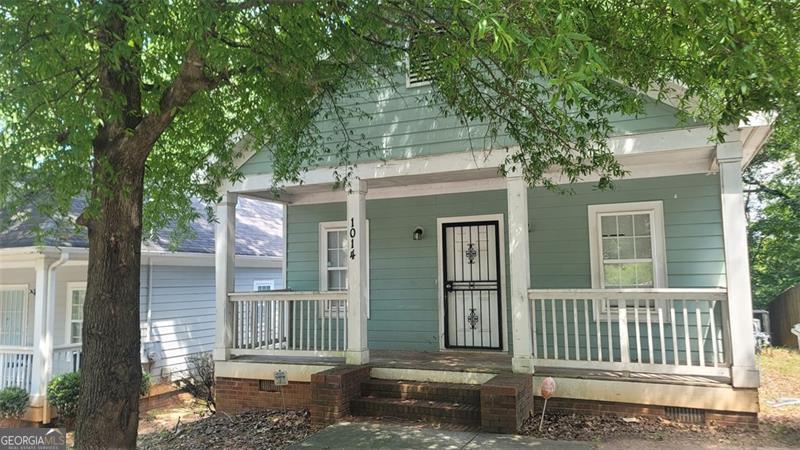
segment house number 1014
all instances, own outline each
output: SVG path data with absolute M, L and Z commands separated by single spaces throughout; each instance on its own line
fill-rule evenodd
M 351 222 L 349 232 L 349 236 L 351 240 L 350 247 L 350 259 L 355 259 L 356 255 L 355 248 L 355 238 L 357 234 L 356 228 L 354 222 L 354 218 L 351 218 Z

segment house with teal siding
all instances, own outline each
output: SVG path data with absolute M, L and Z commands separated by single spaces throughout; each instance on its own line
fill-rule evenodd
M 249 150 L 240 161 L 244 178 L 221 188 L 222 201 L 217 205 L 216 268 L 217 326 L 215 352 L 218 406 L 227 411 L 278 406 L 310 407 L 313 419 L 327 423 L 349 414 L 395 416 L 480 425 L 489 430 L 514 431 L 529 413 L 540 410 L 540 385 L 549 376 L 558 386 L 550 405 L 563 411 L 658 415 L 688 421 L 751 422 L 757 419 L 759 374 L 754 355 L 750 287 L 741 173 L 771 133 L 768 121 L 755 121 L 728 129 L 724 142 L 712 141 L 713 130 L 703 123 L 680 121 L 671 104 L 649 97 L 641 115 L 614 117 L 614 131 L 607 144 L 628 173 L 609 190 L 599 190 L 594 176 L 564 187 L 568 194 L 528 185 L 519 175 L 502 176 L 497 169 L 517 147 L 506 135 L 487 141 L 485 123 L 465 125 L 425 99 L 428 87 L 398 79 L 396 85 L 352 94 L 366 114 L 346 123 L 373 153 L 352 151 L 353 171 L 345 187 L 338 187 L 336 160 L 310 161 L 301 181 L 274 187 L 270 150 Z M 255 197 L 285 204 L 285 290 L 255 293 L 235 289 L 232 245 L 237 224 L 233 212 L 240 197 Z M 339 144 L 334 120 L 319 119 L 318 127 L 331 145 Z

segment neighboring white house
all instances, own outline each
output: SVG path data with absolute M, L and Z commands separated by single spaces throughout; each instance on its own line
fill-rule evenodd
M 50 413 L 40 408 L 46 403 L 44 395 L 47 383 L 53 376 L 79 368 L 81 355 L 81 333 L 87 274 L 88 245 L 85 233 L 63 237 L 48 237 L 38 246 L 32 231 L 37 223 L 45 227 L 52 226 L 50 222 L 35 216 L 29 220 L 17 222 L 0 234 L 0 387 L 19 386 L 31 392 L 31 418 L 40 420 Z M 212 350 L 215 329 L 214 224 L 200 218 L 192 224 L 193 236 L 180 242 L 174 252 L 170 250 L 169 228 L 142 245 L 141 292 L 140 309 L 141 313 L 142 365 L 157 380 L 172 380 L 186 369 L 187 355 Z M 244 198 L 237 207 L 236 216 L 241 225 L 236 234 L 237 289 L 259 291 L 283 288 L 283 210 L 280 205 Z M 76 215 L 83 209 L 83 202 L 77 199 L 72 206 Z M 203 205 L 198 202 L 194 205 L 202 215 Z

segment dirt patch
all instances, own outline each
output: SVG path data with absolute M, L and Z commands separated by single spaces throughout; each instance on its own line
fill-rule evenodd
M 548 439 L 561 440 L 574 440 L 610 443 L 633 440 L 641 445 L 643 441 L 657 442 L 662 441 L 676 447 L 687 445 L 691 448 L 712 448 L 718 446 L 754 446 L 795 447 L 800 440 L 800 422 L 788 425 L 774 423 L 768 420 L 762 421 L 759 427 L 750 429 L 742 427 L 720 427 L 679 423 L 661 419 L 645 417 L 622 418 L 615 416 L 591 416 L 551 413 L 546 414 L 541 433 L 538 430 L 541 414 L 537 413 L 525 422 L 522 434 Z
M 267 411 L 252 411 L 236 415 L 220 413 L 188 423 L 177 424 L 171 429 L 165 428 L 145 434 L 140 433 L 138 445 L 140 448 L 155 449 L 228 449 L 232 448 L 241 449 L 261 448 L 281 449 L 302 440 L 316 429 L 311 426 L 308 411 Z

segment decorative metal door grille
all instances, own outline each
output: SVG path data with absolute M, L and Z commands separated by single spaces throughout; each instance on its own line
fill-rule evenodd
M 500 254 L 498 229 L 499 221 L 481 221 L 479 222 L 447 223 L 442 225 L 445 341 L 445 348 L 498 349 L 502 349 L 502 333 L 500 283 Z

